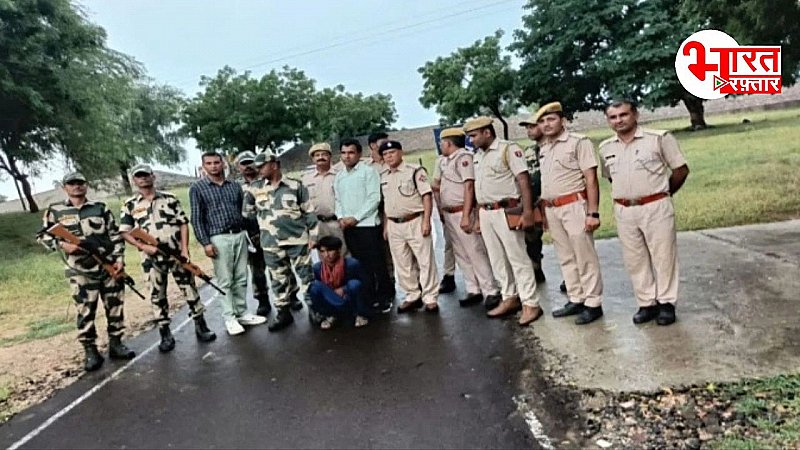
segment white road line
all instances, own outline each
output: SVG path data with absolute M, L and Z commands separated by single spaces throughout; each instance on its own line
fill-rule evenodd
M 536 440 L 544 450 L 554 450 L 555 448 L 549 437 L 545 434 L 543 426 L 534 413 L 522 397 L 516 396 L 512 398 L 516 404 L 518 410 L 523 416 L 530 429 L 531 432 Z
M 138 361 L 156 348 L 159 342 L 157 341 L 148 347 L 138 355 L 123 366 L 118 369 L 109 376 L 101 381 L 65 407 L 54 414 L 43 423 L 10 446 L 7 450 L 17 450 L 50 426 L 73 409 L 82 403 L 109 383 Z M 178 325 L 174 330 L 176 334 L 193 319 L 190 316 Z M 208 306 L 216 300 L 217 296 L 215 295 L 208 301 L 203 304 Z

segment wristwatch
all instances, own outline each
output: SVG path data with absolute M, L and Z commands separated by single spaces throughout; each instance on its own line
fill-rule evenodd
M 600 216 L 599 212 L 593 212 L 591 213 L 586 213 L 586 216 L 598 219 L 600 218 Z

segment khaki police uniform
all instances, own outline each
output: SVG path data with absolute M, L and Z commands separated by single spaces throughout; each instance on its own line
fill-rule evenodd
M 333 169 L 324 174 L 319 173 L 317 169 L 314 168 L 305 173 L 302 179 L 302 183 L 308 190 L 313 210 L 318 220 L 318 231 L 320 237 L 329 236 L 335 236 L 343 241 L 342 255 L 347 254 L 347 250 L 344 244 L 344 238 L 342 230 L 339 225 L 337 216 L 335 214 L 334 182 L 336 173 Z
M 480 235 L 472 233 L 468 234 L 461 229 L 460 224 L 462 219 L 465 196 L 464 184 L 468 181 L 475 179 L 475 171 L 473 161 L 473 155 L 464 148 L 458 150 L 449 156 L 443 156 L 439 159 L 436 172 L 439 176 L 441 209 L 443 210 L 443 221 L 445 234 L 452 244 L 452 248 L 457 262 L 463 274 L 467 292 L 471 294 L 481 294 L 487 296 L 500 294 L 495 281 L 484 242 Z M 475 215 L 475 208 L 471 213 Z
M 603 176 L 612 180 L 612 198 L 619 239 L 622 246 L 624 264 L 631 278 L 638 305 L 643 308 L 660 303 L 676 303 L 679 281 L 674 207 L 669 192 L 669 179 L 673 170 L 687 164 L 675 138 L 666 131 L 645 129 L 640 127 L 635 130 L 634 140 L 627 144 L 615 136 L 604 141 L 600 146 Z
M 456 264 L 452 240 L 449 236 L 449 231 L 444 225 L 442 228 L 443 239 L 445 243 L 444 249 L 443 270 L 445 276 L 453 276 L 455 272 Z M 445 157 L 441 154 L 435 162 L 433 178 L 435 180 L 441 180 L 441 162 Z M 437 205 L 440 210 L 442 205 Z
M 384 201 L 384 211 L 387 218 L 387 236 L 398 283 L 406 293 L 405 302 L 414 301 L 421 298 L 425 304 L 436 304 L 438 297 L 438 276 L 433 250 L 432 235 L 422 236 L 421 227 L 424 214 L 423 195 L 433 195 L 424 168 L 418 165 L 401 162 L 395 169 L 385 168 L 381 173 L 381 190 Z
M 495 139 L 486 150 L 480 149 L 474 157 L 475 175 L 475 190 L 479 211 L 480 229 L 495 276 L 499 283 L 504 300 L 518 295 L 524 306 L 538 307 L 539 301 L 532 263 L 526 252 L 524 232 L 519 230 L 510 230 L 507 223 L 504 208 L 510 201 L 516 204 L 521 204 L 521 192 L 516 179 L 517 175 L 529 170 L 522 150 L 516 143 Z
M 599 261 L 592 234 L 584 230 L 587 212 L 586 183 L 583 171 L 595 168 L 597 164 L 592 143 L 587 137 L 564 130 L 554 141 L 543 143 L 540 149 L 540 167 L 542 183 L 542 192 L 541 197 L 545 203 L 545 212 L 549 230 L 559 259 L 570 302 L 584 304 L 588 307 L 601 306 L 603 287 Z M 577 201 L 568 201 L 571 195 Z

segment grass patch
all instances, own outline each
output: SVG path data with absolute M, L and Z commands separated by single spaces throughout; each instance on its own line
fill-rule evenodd
M 0 347 L 11 345 L 38 339 L 44 339 L 75 329 L 75 321 L 62 316 L 61 318 L 53 317 L 27 324 L 27 331 L 23 334 L 18 334 L 14 336 L 0 339 Z

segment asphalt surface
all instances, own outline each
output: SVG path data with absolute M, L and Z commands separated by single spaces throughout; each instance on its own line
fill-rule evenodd
M 513 342 L 514 321 L 492 321 L 485 318 L 482 305 L 460 309 L 456 300 L 462 292 L 460 283 L 459 292 L 440 297 L 440 315 L 421 312 L 398 316 L 396 312 L 380 317 L 361 330 L 345 326 L 326 331 L 310 328 L 305 309 L 295 313 L 296 324 L 280 333 L 269 333 L 264 325 L 251 328 L 244 335 L 231 337 L 224 333 L 218 301 L 209 305 L 209 325 L 219 335 L 216 343 L 197 343 L 191 323 L 176 333 L 177 348 L 167 355 L 152 349 L 116 377 L 35 435 L 21 448 L 343 448 L 539 448 L 512 398 L 518 394 L 518 375 L 525 364 Z M 126 363 L 107 361 L 101 371 L 87 375 L 46 402 L 24 411 L 0 428 L 0 446 L 9 448 Z M 159 340 L 153 330 L 128 343 L 139 353 Z M 179 324 L 187 315 L 183 310 L 172 323 Z

